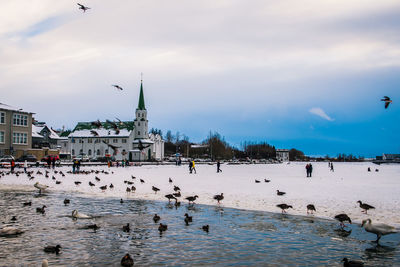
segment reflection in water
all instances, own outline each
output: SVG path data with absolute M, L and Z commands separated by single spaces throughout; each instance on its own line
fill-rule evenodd
M 0 228 L 10 225 L 26 231 L 21 236 L 10 238 L 0 237 L 0 260 L 2 266 L 39 265 L 42 259 L 47 258 L 50 266 L 118 266 L 121 259 L 126 253 L 130 253 L 138 265 L 268 265 L 303 266 L 340 265 L 343 257 L 362 260 L 372 266 L 390 266 L 400 262 L 400 255 L 395 241 L 399 234 L 387 237 L 382 241 L 386 245 L 370 247 L 369 235 L 358 226 L 350 226 L 349 231 L 338 229 L 335 222 L 313 218 L 285 214 L 231 209 L 220 206 L 188 205 L 183 202 L 180 208 L 171 203 L 128 199 L 121 203 L 119 199 L 89 198 L 71 194 L 47 193 L 39 196 L 35 193 L 25 193 L 0 191 Z M 62 249 L 59 255 L 46 255 L 42 249 L 46 246 L 53 246 L 60 243 Z M 94 215 L 94 218 L 85 220 L 73 220 L 71 214 L 74 209 L 86 214 Z M 186 226 L 183 219 L 186 212 L 193 217 L 193 222 Z M 168 230 L 159 235 L 158 227 L 160 222 L 168 225 Z M 35 208 L 42 205 L 48 206 L 45 214 L 37 214 Z M 131 231 L 127 233 L 122 231 L 122 225 L 131 224 Z M 161 216 L 161 221 L 155 224 L 152 217 L 156 213 Z M 62 203 L 65 197 L 71 198 L 71 203 L 68 207 Z M 203 225 L 210 225 L 208 233 L 202 230 Z M 32 201 L 32 206 L 22 206 L 25 201 Z M 10 221 L 13 216 L 17 217 L 17 221 Z M 98 228 L 89 227 L 95 224 Z

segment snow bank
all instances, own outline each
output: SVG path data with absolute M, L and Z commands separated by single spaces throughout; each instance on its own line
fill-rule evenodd
M 286 203 L 294 207 L 288 210 L 288 214 L 306 215 L 306 204 L 314 204 L 317 211 L 313 216 L 325 218 L 331 218 L 340 213 L 347 213 L 353 221 L 360 223 L 363 219 L 370 218 L 375 222 L 382 222 L 396 226 L 400 226 L 399 206 L 400 202 L 400 165 L 382 165 L 378 166 L 371 163 L 334 163 L 334 173 L 329 170 L 328 163 L 313 163 L 313 178 L 306 178 L 305 163 L 284 164 L 236 165 L 221 164 L 222 173 L 216 173 L 216 165 L 196 165 L 197 174 L 189 174 L 187 166 L 147 166 L 123 168 L 91 167 L 82 167 L 81 170 L 106 170 L 110 174 L 66 174 L 72 168 L 62 167 L 55 170 L 61 170 L 65 173 L 65 177 L 50 171 L 49 178 L 36 174 L 37 168 L 31 168 L 34 172 L 34 179 L 29 181 L 26 174 L 20 174 L 18 178 L 12 174 L 0 177 L 0 190 L 13 188 L 18 190 L 35 189 L 32 184 L 39 182 L 50 186 L 50 191 L 56 190 L 82 193 L 91 196 L 117 197 L 167 201 L 165 194 L 173 193 L 173 185 L 180 186 L 182 195 L 181 201 L 186 203 L 185 196 L 198 195 L 197 203 L 204 204 L 217 205 L 212 195 L 223 193 L 225 198 L 220 206 L 244 209 L 277 212 L 281 212 L 277 204 Z M 366 216 L 357 203 L 358 199 L 373 206 L 376 210 L 369 210 Z M 126 194 L 126 186 L 124 180 L 132 181 L 137 189 L 135 193 Z M 99 186 L 114 184 L 114 189 L 108 189 L 103 193 Z M 276 190 L 285 191 L 286 195 L 277 197 Z M 158 187 L 161 191 L 156 194 L 152 191 L 152 186 Z M 53 174 L 61 184 L 55 184 L 55 180 L 51 179 Z M 88 181 L 95 183 L 95 187 L 89 187 Z M 271 183 L 265 183 L 263 179 L 270 179 Z M 80 185 L 75 185 L 74 181 L 82 181 Z M 102 181 L 96 182 L 95 176 L 99 177 Z M 173 179 L 173 183 L 168 182 L 169 177 Z M 371 167 L 371 172 L 367 172 L 367 167 Z M 143 179 L 145 183 L 140 183 L 139 179 Z M 260 183 L 255 183 L 255 179 L 260 180 Z M 132 179 L 132 174 L 137 179 Z M 379 172 L 374 171 L 379 168 Z

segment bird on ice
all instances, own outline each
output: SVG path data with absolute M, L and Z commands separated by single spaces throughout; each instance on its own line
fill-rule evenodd
M 122 91 L 124 89 L 118 85 L 111 85 L 116 88 L 117 88 L 117 89 Z
M 49 187 L 49 186 L 42 184 L 41 184 L 38 182 L 37 181 L 34 185 L 35 188 L 39 189 L 39 193 L 40 193 Z
M 385 95 L 383 99 L 380 100 L 385 102 L 385 109 L 387 109 L 388 108 L 390 103 L 392 103 L 392 99 L 391 101 L 390 97 L 386 96 Z
M 367 220 L 363 220 L 362 223 L 361 227 L 365 227 L 363 228 L 368 232 L 373 233 L 377 235 L 377 239 L 376 242 L 378 243 L 381 237 L 381 236 L 390 234 L 399 232 L 392 226 L 380 223 L 376 224 L 372 224 L 371 221 L 371 219 L 365 219 Z
M 83 12 L 84 12 L 89 9 L 91 8 L 86 6 L 85 6 L 79 3 L 76 4 L 80 7 L 78 8 L 83 10 Z

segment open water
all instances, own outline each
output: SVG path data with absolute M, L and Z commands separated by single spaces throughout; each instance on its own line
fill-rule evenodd
M 134 200 L 130 199 L 121 204 L 119 199 L 109 198 L 89 198 L 82 195 L 55 193 L 39 195 L 35 192 L 0 191 L 0 228 L 10 225 L 23 229 L 24 233 L 15 237 L 0 237 L 0 266 L 41 266 L 42 259 L 48 259 L 50 266 L 120 266 L 120 260 L 127 253 L 134 257 L 135 266 L 153 265 L 180 266 L 224 266 L 228 265 L 243 266 L 341 266 L 344 257 L 354 260 L 361 260 L 368 266 L 400 266 L 399 234 L 384 236 L 379 246 L 373 242 L 375 235 L 366 232 L 358 225 L 349 225 L 348 232 L 339 230 L 339 224 L 334 221 L 317 219 L 311 216 L 306 217 L 201 205 L 188 206 L 185 202 L 177 209 L 165 202 Z M 157 224 L 151 219 L 156 212 L 161 216 L 161 222 L 168 225 L 168 230 L 160 236 Z M 50 254 L 43 251 L 45 246 L 58 244 L 62 245 L 61 254 Z M 93 215 L 96 218 L 72 220 L 71 213 L 75 209 L 82 213 Z M 193 217 L 193 223 L 186 227 L 184 220 L 185 212 Z M 36 208 L 46 204 L 47 208 L 44 215 L 36 212 Z M 122 232 L 122 226 L 130 222 L 131 233 Z M 94 223 L 101 227 L 96 231 L 84 227 Z M 209 233 L 204 232 L 201 227 L 207 224 L 211 227 Z M 23 207 L 22 202 L 32 201 L 32 207 Z M 68 198 L 72 201 L 67 207 L 63 203 L 64 198 Z M 17 221 L 11 222 L 12 216 L 17 216 Z

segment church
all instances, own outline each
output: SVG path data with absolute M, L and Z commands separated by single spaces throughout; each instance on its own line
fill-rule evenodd
M 149 135 L 148 128 L 147 112 L 145 105 L 143 87 L 143 81 L 141 81 L 140 92 L 138 106 L 135 113 L 136 117 L 133 121 L 120 121 L 116 122 L 108 120 L 100 125 L 93 122 L 79 122 L 73 130 L 68 136 L 68 140 L 70 152 L 72 158 L 84 155 L 90 159 L 94 159 L 105 157 L 113 157 L 117 160 L 142 161 L 161 161 L 164 157 L 164 141 L 160 135 L 151 133 Z

